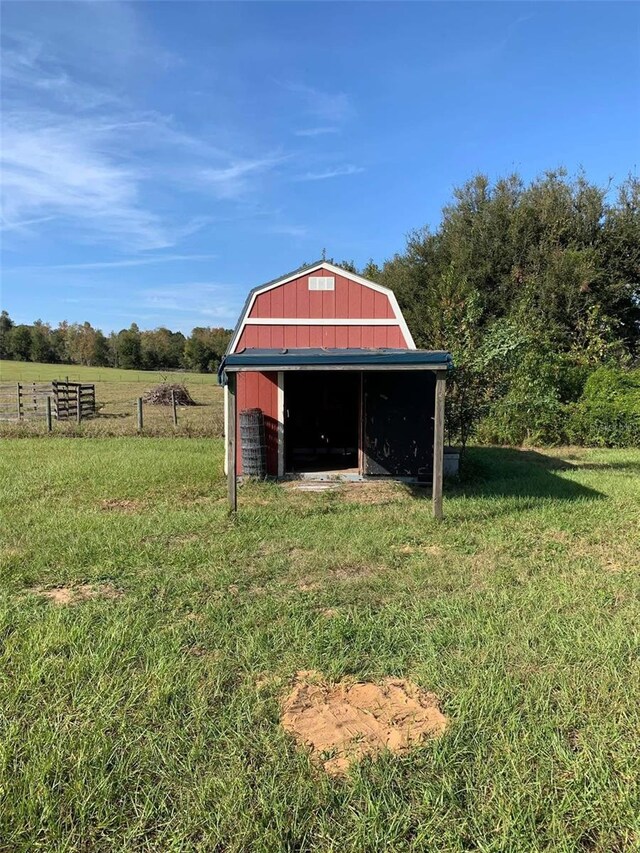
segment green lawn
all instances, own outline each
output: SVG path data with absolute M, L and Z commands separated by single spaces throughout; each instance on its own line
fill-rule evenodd
M 428 497 L 405 488 L 304 494 L 268 484 L 241 487 L 237 519 L 227 516 L 219 439 L 110 438 L 79 441 L 52 438 L 2 442 L 0 636 L 0 850 L 7 851 L 482 851 L 488 853 L 547 851 L 637 851 L 640 847 L 640 451 L 574 450 L 547 452 L 473 449 L 468 481 L 446 491 L 444 523 L 433 522 Z M 345 781 L 327 778 L 279 727 L 279 701 L 296 672 L 310 668 L 336 680 L 347 674 L 374 680 L 397 674 L 437 693 L 451 724 L 444 736 L 402 758 L 387 756 L 360 764 Z M 122 594 L 61 606 L 33 592 L 36 587 L 106 583 Z
M 115 382 L 155 384 L 164 380 L 172 382 L 187 382 L 191 384 L 217 384 L 217 378 L 211 374 L 203 374 L 180 371 L 148 371 L 77 365 L 38 363 L 4 360 L 0 360 L 0 382 L 43 382 L 68 379 L 72 381 L 89 383 L 94 382 Z

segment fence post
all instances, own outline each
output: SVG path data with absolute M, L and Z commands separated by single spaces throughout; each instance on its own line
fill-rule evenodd
M 143 427 L 143 398 L 137 398 L 137 416 L 138 430 L 142 431 Z
M 76 385 L 76 404 L 77 408 L 76 415 L 77 423 L 79 424 L 82 418 L 81 403 L 81 396 L 80 385 Z
M 22 418 L 22 400 L 21 385 L 18 381 L 17 386 L 17 406 L 18 420 L 20 421 Z
M 52 416 L 51 397 L 48 395 L 45 399 L 46 424 L 48 433 L 52 431 Z
M 175 390 L 171 389 L 171 398 L 173 417 L 173 421 L 174 427 L 178 425 L 177 409 L 176 405 Z

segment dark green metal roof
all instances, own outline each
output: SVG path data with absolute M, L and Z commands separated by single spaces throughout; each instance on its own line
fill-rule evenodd
M 251 368 L 258 371 L 302 368 L 313 369 L 351 368 L 355 370 L 362 368 L 371 369 L 377 367 L 383 368 L 446 369 L 454 365 L 450 353 L 443 351 L 379 348 L 374 349 L 354 348 L 327 348 L 258 349 L 256 348 L 226 355 L 221 362 L 218 373 L 220 383 L 225 385 L 225 375 L 227 371 L 234 372 Z

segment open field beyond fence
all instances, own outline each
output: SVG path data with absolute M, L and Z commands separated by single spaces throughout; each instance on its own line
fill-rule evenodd
M 44 399 L 47 384 L 54 380 L 66 380 L 95 385 L 96 415 L 78 424 L 74 420 L 54 423 L 53 432 L 64 435 L 108 436 L 133 435 L 137 433 L 136 400 L 161 382 L 185 384 L 197 406 L 178 407 L 178 426 L 174 426 L 171 406 L 144 405 L 143 412 L 144 434 L 153 436 L 174 435 L 209 437 L 221 436 L 223 431 L 223 396 L 215 375 L 206 374 L 133 371 L 110 368 L 98 368 L 69 365 L 34 364 L 25 362 L 0 361 L 0 412 L 5 420 L 0 420 L 0 436 L 24 436 L 46 434 Z M 22 422 L 18 422 L 14 386 L 22 382 L 25 392 Z M 29 404 L 31 383 L 37 383 L 39 411 Z M 12 420 L 7 417 L 13 410 L 15 415 Z
M 428 497 L 399 485 L 346 486 L 317 495 L 271 484 L 247 484 L 239 490 L 240 515 L 232 521 L 227 514 L 220 439 L 117 438 L 74 442 L 54 438 L 3 442 L 0 502 L 0 709 L 0 849 L 8 851 L 439 851 L 606 853 L 640 850 L 640 451 L 565 449 L 549 452 L 472 448 L 468 481 L 445 492 L 445 521 L 433 522 Z M 331 680 L 405 677 L 436 694 L 450 723 L 443 736 L 401 757 L 386 756 L 354 766 L 346 778 L 328 778 L 280 727 L 280 704 L 297 672 L 315 670 Z

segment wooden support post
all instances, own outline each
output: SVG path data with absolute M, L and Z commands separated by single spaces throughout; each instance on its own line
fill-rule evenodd
M 52 431 L 52 416 L 51 397 L 47 396 L 45 399 L 46 408 L 45 409 L 46 421 L 47 431 L 50 432 Z
M 142 432 L 143 426 L 143 398 L 137 398 L 137 422 L 138 430 Z
M 229 508 L 230 512 L 235 513 L 237 509 L 237 487 L 236 464 L 236 432 L 237 428 L 236 419 L 237 406 L 236 395 L 236 384 L 237 378 L 235 373 L 227 373 L 228 403 L 227 438 L 227 464 L 228 494 Z
M 17 406 L 18 420 L 22 420 L 22 391 L 21 384 L 17 382 Z
M 443 517 L 443 462 L 444 440 L 444 412 L 446 377 L 446 372 L 437 372 L 436 377 L 434 421 L 433 471 L 432 497 L 433 501 L 433 516 L 440 521 Z
M 175 395 L 175 390 L 171 389 L 171 399 L 173 419 L 173 424 L 176 428 L 178 424 L 177 407 Z
M 79 383 L 76 387 L 76 419 L 78 424 L 81 423 L 82 417 L 82 406 L 81 389 Z

